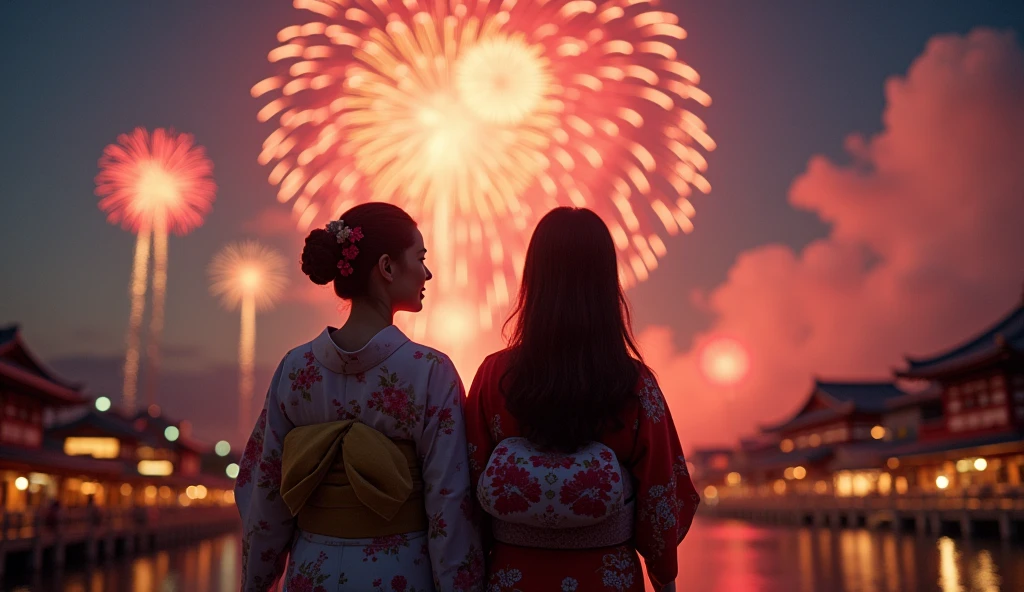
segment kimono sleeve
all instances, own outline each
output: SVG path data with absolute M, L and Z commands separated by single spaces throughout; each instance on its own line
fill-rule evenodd
M 432 370 L 428 379 L 423 430 L 417 445 L 423 459 L 424 503 L 429 522 L 428 546 L 436 587 L 439 592 L 458 591 L 477 591 L 482 589 L 484 570 L 479 531 L 471 494 L 463 412 L 464 388 L 452 362 L 444 358 Z
M 295 527 L 294 519 L 280 495 L 282 449 L 285 436 L 294 426 L 285 414 L 277 393 L 286 361 L 282 361 L 274 375 L 267 395 L 265 404 L 244 450 L 235 484 L 235 499 L 241 516 L 243 532 L 242 553 L 242 592 L 268 592 L 282 574 Z
M 688 474 L 681 444 L 663 395 L 653 376 L 645 373 L 641 381 L 635 446 L 630 469 L 635 481 L 637 495 L 636 548 L 644 558 L 650 580 L 656 590 L 674 581 L 678 572 L 676 548 L 688 531 L 699 503 L 699 497 Z

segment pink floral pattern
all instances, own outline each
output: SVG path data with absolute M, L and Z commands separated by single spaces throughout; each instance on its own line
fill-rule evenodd
M 293 371 L 288 375 L 290 380 L 292 380 L 291 391 L 300 393 L 301 397 L 307 401 L 311 401 L 312 397 L 311 390 L 313 385 L 322 381 L 322 376 L 318 367 L 313 353 L 310 350 L 303 355 L 306 362 L 305 367 Z
M 236 481 L 235 487 L 244 487 L 252 480 L 253 469 L 257 463 L 262 452 L 265 435 L 267 416 L 267 411 L 263 410 L 258 419 L 255 428 L 246 445 L 239 466 L 239 471 Z
M 453 365 L 444 355 L 410 342 L 396 327 L 386 328 L 356 353 L 339 350 L 327 330 L 310 343 L 290 351 L 276 370 L 262 411 L 244 452 L 234 494 L 243 522 L 243 592 L 267 592 L 279 585 L 282 574 L 287 592 L 324 592 L 338 587 L 386 592 L 426 592 L 430 590 L 480 591 L 483 583 L 483 559 L 476 516 L 472 503 L 462 409 L 464 390 Z M 295 521 L 279 494 L 284 438 L 293 427 L 339 420 L 357 419 L 391 438 L 413 440 L 420 458 L 424 483 L 423 500 L 428 519 L 428 531 L 374 538 L 344 548 L 295 530 Z
M 411 432 L 420 419 L 424 406 L 416 404 L 416 397 L 409 386 L 402 386 L 396 373 L 388 371 L 387 367 L 382 366 L 379 381 L 379 390 L 372 393 L 367 404 L 368 408 L 379 412 L 393 419 L 397 430 Z
M 389 556 L 397 556 L 402 548 L 409 548 L 409 539 L 407 534 L 396 534 L 372 539 L 372 542 L 363 549 L 364 556 L 363 561 L 378 562 L 378 555 Z
M 514 512 L 525 512 L 530 509 L 531 505 L 540 501 L 542 490 L 539 480 L 526 469 L 516 465 L 518 460 L 514 454 L 505 455 L 508 449 L 500 446 L 495 452 L 496 460 L 489 465 L 485 471 L 485 475 L 489 478 L 485 493 L 488 500 L 484 508 L 492 507 L 497 514 L 504 516 Z
M 322 585 L 330 576 L 321 572 L 324 561 L 328 558 L 326 553 L 321 552 L 315 561 L 306 562 L 295 568 L 293 560 L 292 566 L 288 571 L 292 574 L 287 583 L 288 592 L 327 592 L 327 589 Z
M 503 520 L 542 528 L 587 526 L 597 523 L 621 508 L 625 502 L 626 492 L 622 477 L 622 469 L 611 451 L 601 444 L 593 443 L 572 454 L 541 452 L 523 437 L 513 437 L 505 440 L 493 451 L 479 483 L 478 493 L 484 511 Z
M 426 418 L 433 418 L 436 414 L 439 428 L 445 435 L 452 435 L 455 425 L 452 409 L 447 407 L 443 408 L 434 405 L 428 407 L 426 413 Z

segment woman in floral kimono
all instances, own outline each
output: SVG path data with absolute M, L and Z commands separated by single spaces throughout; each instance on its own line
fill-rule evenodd
M 234 493 L 243 523 L 243 592 L 267 592 L 284 572 L 285 592 L 371 591 L 378 592 L 475 591 L 482 588 L 483 559 L 471 496 L 462 406 L 465 391 L 454 366 L 444 354 L 409 340 L 392 322 L 395 311 L 421 311 L 425 282 L 432 277 L 425 264 L 424 241 L 413 220 L 401 209 L 386 203 L 368 203 L 351 208 L 338 220 L 308 234 L 302 256 L 302 269 L 316 285 L 332 284 L 337 295 L 352 302 L 350 316 L 342 328 L 328 327 L 311 341 L 289 351 L 276 370 L 260 415 L 242 457 Z
M 637 552 L 644 557 L 654 590 L 673 591 L 677 570 L 676 547 L 685 535 L 700 500 L 687 473 L 683 452 L 669 411 L 652 372 L 645 365 L 631 335 L 628 306 L 618 281 L 615 245 L 600 217 L 587 209 L 557 208 L 540 220 L 528 248 L 509 347 L 486 358 L 476 374 L 466 404 L 471 473 L 478 498 L 490 521 L 484 540 L 488 553 L 488 592 L 529 591 L 643 591 L 644 584 Z

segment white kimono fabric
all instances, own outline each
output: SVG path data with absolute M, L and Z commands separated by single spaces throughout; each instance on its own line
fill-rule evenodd
M 471 492 L 463 411 L 464 389 L 452 362 L 441 353 L 410 341 L 397 327 L 388 326 L 357 352 L 346 352 L 335 345 L 326 328 L 315 340 L 289 351 L 276 370 L 262 412 L 243 453 L 234 493 L 243 523 L 242 592 L 267 592 L 285 570 L 285 592 L 369 591 L 382 592 L 480 591 L 484 570 L 480 539 Z M 356 418 L 391 438 L 413 440 L 421 463 L 429 531 L 366 539 L 342 539 L 300 532 L 280 495 L 282 444 L 292 427 Z

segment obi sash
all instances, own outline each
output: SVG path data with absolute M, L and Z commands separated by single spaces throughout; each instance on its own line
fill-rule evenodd
M 484 511 L 491 516 L 493 537 L 498 541 L 519 546 L 555 549 L 579 549 L 615 546 L 633 539 L 635 509 L 632 480 L 629 472 L 622 467 L 613 450 L 598 442 L 593 442 L 572 453 L 562 453 L 540 450 L 523 437 L 511 437 L 500 442 L 491 455 L 478 483 L 477 496 Z
M 423 500 L 423 481 L 414 443 L 406 440 L 392 440 L 377 430 L 354 419 L 296 427 L 286 435 L 283 446 L 281 496 L 297 522 L 298 529 L 311 533 L 340 538 L 371 538 L 426 530 L 428 522 Z

